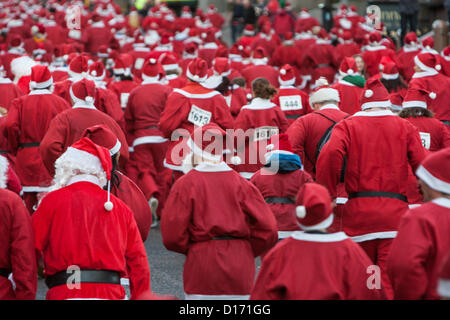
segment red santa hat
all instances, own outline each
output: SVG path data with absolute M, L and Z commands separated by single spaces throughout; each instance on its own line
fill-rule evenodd
M 333 101 L 340 102 L 340 98 L 339 93 L 337 90 L 332 88 L 328 86 L 328 81 L 324 78 L 322 77 L 317 80 L 316 79 L 315 86 L 318 88 L 312 92 L 309 99 L 309 102 L 311 106 L 315 103 L 320 103 L 328 101 Z
M 257 46 L 253 52 L 252 57 L 252 63 L 255 65 L 263 65 L 267 64 L 268 60 L 267 55 L 265 49 L 261 46 Z M 245 53 L 245 48 L 244 51 Z
M 386 62 L 388 63 L 380 64 L 381 73 L 381 77 L 384 79 L 389 80 L 394 80 L 399 78 L 399 71 L 395 63 L 393 62 Z
M 145 81 L 157 81 L 161 79 L 161 78 L 165 76 L 165 73 L 163 68 L 159 62 L 154 58 L 149 58 L 151 59 L 146 60 L 143 66 L 142 71 L 142 79 Z
M 216 42 L 215 31 L 214 29 L 210 28 L 206 30 L 206 31 L 201 34 L 201 38 L 203 39 L 204 43 L 214 43 Z
M 280 86 L 291 86 L 295 84 L 296 79 L 294 70 L 289 64 L 285 64 L 287 65 L 282 66 L 279 72 L 279 82 Z
M 427 90 L 416 88 L 409 88 L 407 92 L 403 101 L 402 106 L 404 108 L 412 108 L 417 107 L 427 109 L 427 105 L 433 100 L 436 99 L 436 93 L 427 91 Z
M 442 267 L 440 268 L 438 285 L 437 289 L 438 293 L 441 297 L 441 298 L 445 298 L 449 299 L 450 297 L 450 254 L 448 254 L 443 260 Z
M 195 82 L 200 82 L 198 83 L 205 81 L 207 78 L 208 65 L 207 65 L 206 61 L 200 58 L 195 58 L 190 62 L 186 71 L 186 75 L 188 79 Z
M 52 75 L 47 66 L 41 65 L 37 65 L 31 68 L 31 76 L 29 86 L 30 86 L 30 90 L 37 89 L 43 89 L 48 87 L 52 85 L 53 84 L 53 80 Z
M 317 37 L 320 39 L 325 40 L 329 40 L 330 37 L 327 32 L 324 28 L 321 28 L 317 34 Z
M 345 57 L 342 61 L 339 69 L 339 73 L 343 76 L 352 75 L 356 75 L 358 72 L 358 68 L 355 59 L 352 57 Z
M 93 63 L 89 66 L 89 70 L 88 73 L 94 80 L 99 81 L 103 80 L 105 78 L 106 74 L 105 69 L 102 62 L 100 61 L 98 61 Z
M 434 38 L 430 36 L 428 37 L 427 37 L 423 40 L 422 41 L 422 45 L 425 49 L 429 50 L 434 48 Z
M 215 5 L 214 4 L 210 4 L 208 8 L 208 13 L 212 13 L 217 11 L 217 9 Z
M 410 32 L 406 34 L 404 38 L 404 43 L 407 45 L 416 44 L 418 41 L 417 36 L 415 32 Z
M 375 78 L 367 81 L 363 92 L 360 101 L 362 110 L 378 107 L 379 108 L 389 108 L 391 105 L 388 91 L 380 81 L 380 80 Z
M 44 25 L 40 23 L 39 24 L 33 25 L 31 28 L 31 33 L 32 35 L 39 34 L 45 34 L 46 30 Z
M 397 92 L 393 93 L 390 94 L 391 109 L 395 110 L 396 111 L 401 111 L 402 107 L 403 100 L 404 100 L 401 94 Z
M 16 34 L 12 34 L 9 41 L 9 47 L 12 48 L 20 47 L 22 44 L 22 39 L 20 35 Z
M 107 45 L 100 45 L 98 49 L 97 56 L 101 58 L 108 58 L 110 50 Z
M 447 61 L 450 61 L 450 46 L 448 46 L 444 48 L 441 53 L 442 57 Z
M 103 147 L 108 149 L 111 156 L 115 155 L 119 152 L 121 147 L 121 143 L 114 133 L 106 126 L 104 124 L 95 125 L 87 128 L 83 131 L 82 137 L 86 137 L 96 144 Z
M 75 57 L 71 59 L 69 66 L 69 72 L 68 70 L 69 75 L 73 78 L 78 78 L 83 77 L 87 74 L 88 70 L 88 62 L 87 58 L 83 55 L 76 55 Z
M 197 52 L 197 44 L 194 42 L 187 42 L 184 48 L 184 53 L 191 56 L 196 56 Z
M 416 176 L 429 186 L 432 189 L 440 192 L 446 194 L 450 194 L 450 148 L 448 147 L 441 150 L 430 154 L 422 163 L 416 171 Z
M 214 74 L 218 76 L 225 77 L 231 74 L 231 67 L 228 58 L 218 57 L 213 60 L 213 68 Z
M 94 107 L 94 99 L 96 90 L 94 81 L 83 79 L 79 81 L 74 83 L 73 83 L 70 89 L 70 95 L 74 103 L 77 104 L 88 105 Z
M 297 220 L 301 228 L 306 231 L 325 229 L 332 225 L 333 219 L 332 209 L 331 204 L 332 200 L 328 191 L 324 186 L 316 183 L 305 183 L 300 189 L 297 195 L 296 202 L 296 214 Z
M 294 44 L 294 36 L 292 32 L 286 32 L 284 36 L 283 44 L 289 46 Z
M 57 161 L 58 163 L 70 162 L 72 167 L 79 167 L 78 169 L 82 172 L 86 171 L 87 174 L 99 174 L 104 173 L 106 176 L 108 188 L 107 200 L 104 204 L 104 209 L 110 212 L 113 208 L 113 204 L 110 200 L 110 186 L 112 163 L 110 152 L 107 148 L 97 145 L 87 137 L 83 137 L 72 145 L 67 150 Z
M 378 45 L 381 41 L 382 40 L 382 36 L 381 33 L 377 31 L 374 31 L 370 33 L 368 39 L 369 43 L 372 44 Z
M 178 60 L 174 53 L 164 53 L 159 57 L 159 61 L 165 72 L 166 71 L 176 70 L 179 69 Z
M 114 62 L 113 73 L 116 75 L 123 75 L 128 76 L 126 75 L 131 75 L 131 70 L 132 60 L 131 63 L 126 58 L 124 54 L 122 54 L 115 58 Z
M 254 36 L 255 34 L 255 30 L 253 25 L 249 24 L 247 24 L 244 29 L 243 34 L 246 36 Z
M 173 39 L 170 33 L 164 32 L 161 36 L 160 45 L 166 46 L 170 45 Z
M 441 70 L 441 66 L 438 61 L 437 56 L 431 53 L 420 53 L 414 57 L 414 61 L 415 63 L 421 70 L 434 73 L 437 71 Z

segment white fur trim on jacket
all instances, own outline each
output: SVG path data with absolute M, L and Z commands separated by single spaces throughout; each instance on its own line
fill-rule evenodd
M 340 232 L 327 234 L 319 234 L 307 233 L 303 231 L 297 231 L 292 234 L 292 238 L 297 240 L 315 242 L 337 242 L 345 240 L 349 238 L 344 232 Z
M 181 89 L 175 89 L 172 91 L 180 94 L 188 98 L 195 99 L 208 99 L 218 95 L 222 95 L 217 91 L 212 91 L 207 93 L 201 94 L 195 94 L 187 92 Z
M 381 232 L 365 234 L 364 235 L 356 236 L 351 237 L 353 241 L 357 242 L 361 242 L 368 241 L 376 239 L 388 239 L 395 238 L 397 235 L 397 231 L 384 231 L 386 232 Z
M 6 157 L 0 155 L 0 188 L 5 189 L 6 189 L 7 185 L 8 177 L 7 172 L 8 174 L 9 163 Z

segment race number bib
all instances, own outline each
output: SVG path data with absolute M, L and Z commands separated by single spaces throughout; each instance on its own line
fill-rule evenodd
M 421 139 L 423 147 L 427 149 L 430 149 L 431 142 L 431 138 L 430 133 L 419 132 Z
M 143 65 L 145 61 L 145 59 L 141 58 L 137 58 L 135 62 L 135 69 L 139 70 L 142 69 Z
M 256 141 L 269 140 L 272 135 L 274 135 L 278 134 L 278 130 L 279 131 L 277 127 L 259 127 L 261 128 L 256 128 L 254 132 L 254 136 L 253 141 Z
M 290 96 L 281 96 L 279 97 L 280 105 L 281 110 L 284 111 L 301 110 L 302 108 L 302 100 L 300 95 L 294 95 Z
M 192 105 L 191 109 L 188 116 L 188 121 L 197 126 L 203 126 L 209 123 L 211 120 L 212 113 L 204 110 L 194 105 Z
M 130 93 L 121 93 L 120 99 L 121 105 L 122 108 L 126 108 L 128 100 Z

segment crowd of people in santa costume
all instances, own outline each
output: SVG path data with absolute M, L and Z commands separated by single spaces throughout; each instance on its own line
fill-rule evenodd
M 432 36 L 421 40 L 413 33 L 406 34 L 402 49 L 384 34 L 383 25 L 373 27 L 370 18 L 359 16 L 355 7 L 340 6 L 330 33 L 305 8 L 295 14 L 288 3 L 271 1 L 255 26 L 247 25 L 238 41 L 229 47 L 222 39 L 223 18 L 212 4 L 206 11 L 184 7 L 179 17 L 164 4 L 151 7 L 144 18 L 132 11 L 126 15 L 112 0 L 93 1 L 93 6 L 85 7 L 82 1 L 5 1 L 0 2 L 0 283 L 0 299 L 35 299 L 38 276 L 45 278 L 48 299 L 165 299 L 151 290 L 149 264 L 144 244 L 151 228 L 160 226 L 163 245 L 169 250 L 186 255 L 183 276 L 185 299 L 450 299 L 450 90 L 450 47 L 435 52 Z M 261 267 L 257 273 L 254 260 L 261 256 Z M 71 282 L 72 272 L 79 272 L 78 282 Z

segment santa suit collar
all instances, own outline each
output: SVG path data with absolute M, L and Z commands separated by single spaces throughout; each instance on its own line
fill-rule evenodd
M 385 50 L 386 48 L 385 46 L 381 45 L 376 45 L 374 46 L 367 46 L 366 49 L 368 51 L 374 51 Z
M 105 27 L 105 25 L 103 21 L 99 21 L 99 22 L 92 23 L 91 27 L 100 28 Z
M 381 116 L 397 116 L 391 110 L 387 109 L 386 110 L 368 111 L 361 111 L 354 114 L 353 117 L 358 116 L 374 117 Z
M 268 99 L 264 99 L 257 97 L 258 98 L 254 98 L 249 105 L 246 105 L 242 107 L 242 109 L 259 110 L 263 110 L 272 108 L 276 106 L 276 105 L 269 100 Z
M 327 104 L 323 106 L 319 109 L 321 110 L 332 109 L 336 110 L 340 110 L 339 107 L 334 104 Z
M 8 50 L 8 53 L 13 54 L 20 55 L 24 54 L 24 52 L 23 48 L 19 47 L 13 47 Z
M 166 79 L 169 80 L 173 80 L 179 77 L 177 74 L 169 74 L 171 75 L 166 75 Z
M 94 184 L 102 188 L 102 187 L 100 184 L 100 180 L 95 176 L 87 174 L 82 174 L 74 176 L 70 179 L 66 186 L 79 182 L 89 182 Z
M 432 200 L 432 202 L 442 207 L 444 207 L 450 209 L 450 199 L 446 198 L 442 198 L 444 197 L 440 198 L 439 198 Z
M 330 40 L 322 39 L 321 39 L 320 38 L 316 40 L 316 44 L 322 45 L 327 44 L 331 44 L 331 41 Z
M 208 42 L 210 43 L 205 43 L 203 47 L 205 49 L 217 49 L 218 47 L 218 45 L 217 44 L 213 42 Z
M 143 82 L 142 80 L 141 85 L 143 85 L 159 83 L 159 76 L 153 77 L 151 77 L 143 75 L 142 78 L 143 76 Z
M 73 109 L 78 108 L 91 109 L 96 110 L 95 106 L 93 105 L 95 104 L 89 104 L 83 101 L 79 102 L 76 102 L 72 107 Z
M 208 162 L 203 162 L 198 165 L 193 169 L 200 172 L 221 172 L 232 171 L 232 169 L 223 161 L 217 164 L 216 164 Z
M 52 94 L 52 92 L 46 89 L 36 89 L 38 90 L 34 90 L 30 91 L 29 95 L 45 95 Z
M 12 83 L 12 81 L 8 78 L 4 78 L 0 77 L 0 84 L 5 84 Z
M 295 40 L 301 40 L 314 39 L 315 37 L 314 35 L 307 33 L 297 33 L 295 36 Z
M 426 77 L 431 76 L 437 75 L 439 72 L 435 70 L 428 70 L 430 71 L 416 72 L 414 73 L 412 77 L 413 79 Z
M 296 89 L 294 86 L 290 85 L 280 85 L 280 87 L 278 88 L 283 89 Z
M 133 47 L 134 51 L 139 52 L 150 52 L 150 49 L 147 47 L 143 47 L 135 45 L 133 45 L 134 49 Z
M 403 48 L 403 52 L 413 52 L 418 51 L 421 49 L 417 46 L 405 45 Z
M 313 233 L 307 233 L 303 231 L 296 231 L 290 236 L 294 239 L 297 240 L 315 242 L 337 242 L 349 239 L 347 235 L 344 232 L 340 232 L 328 234 L 324 234 L 320 233 L 321 234 Z

